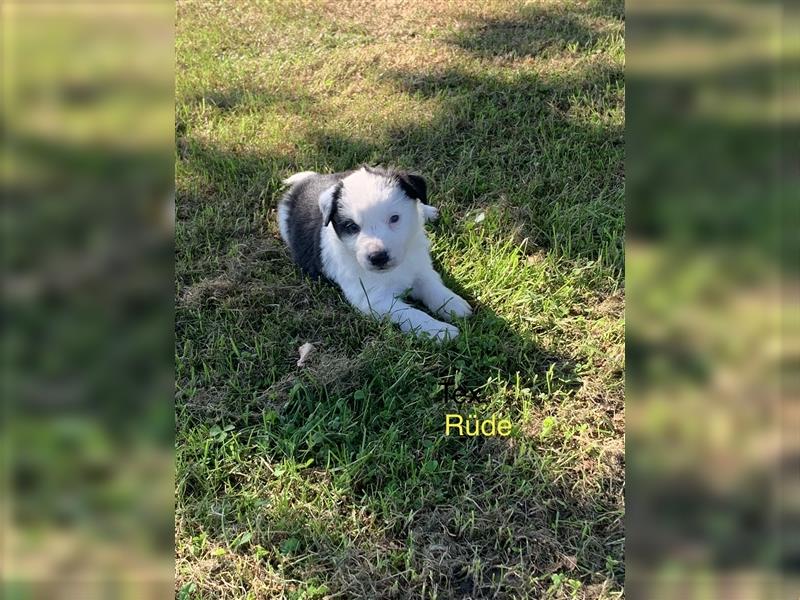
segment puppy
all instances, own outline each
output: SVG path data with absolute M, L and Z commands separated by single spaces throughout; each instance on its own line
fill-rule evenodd
M 423 304 L 439 317 L 446 320 L 472 315 L 471 307 L 465 300 L 446 287 L 432 265 L 424 223 L 437 217 L 438 210 L 427 204 L 427 187 L 423 177 L 396 170 L 365 166 L 356 170 L 326 175 L 308 171 L 295 174 L 283 182 L 290 187 L 279 203 L 278 214 L 281 236 L 290 249 L 294 260 L 304 272 L 316 279 L 323 276 L 337 284 L 349 302 L 361 312 L 381 318 L 388 317 L 404 331 L 427 335 L 438 341 L 455 338 L 459 333 L 458 328 L 411 306 L 400 298 L 406 294 Z

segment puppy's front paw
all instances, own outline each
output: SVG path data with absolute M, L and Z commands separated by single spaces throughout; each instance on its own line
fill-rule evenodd
M 438 311 L 441 316 L 445 318 L 450 318 L 454 317 L 458 318 L 472 316 L 472 309 L 468 302 L 456 294 L 454 294 L 446 300 Z
M 436 321 L 435 321 L 420 330 L 420 333 L 429 336 L 439 343 L 455 339 L 460 333 L 458 328 L 450 324 Z

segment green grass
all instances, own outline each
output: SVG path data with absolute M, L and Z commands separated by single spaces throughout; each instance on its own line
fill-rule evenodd
M 285 2 L 178 2 L 176 305 L 177 434 L 176 595 L 186 598 L 610 598 L 620 596 L 623 583 L 623 198 L 624 58 L 622 8 L 619 2 L 407 2 L 391 11 L 366 2 Z M 430 229 L 434 259 L 446 282 L 478 307 L 456 342 L 442 347 L 403 335 L 391 325 L 365 319 L 348 306 L 336 288 L 306 280 L 297 272 L 278 236 L 275 215 L 281 179 L 298 170 L 339 171 L 362 162 L 398 165 L 422 173 L 443 216 Z M 510 417 L 514 429 L 510 438 L 461 438 L 444 436 L 444 414 Z M 452 376 L 481 399 L 465 406 L 443 403 L 442 384 Z M 309 341 L 317 347 L 306 367 L 297 368 L 298 347 Z

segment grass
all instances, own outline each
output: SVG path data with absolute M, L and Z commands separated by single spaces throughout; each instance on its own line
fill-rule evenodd
M 407 2 L 395 8 L 368 2 L 182 2 L 178 3 L 177 61 L 176 400 L 177 419 L 176 596 L 183 598 L 612 598 L 621 596 L 623 583 L 623 201 L 624 55 L 621 2 Z M 348 307 L 336 288 L 301 278 L 279 238 L 274 214 L 282 178 L 299 170 L 340 171 L 362 162 L 399 165 L 423 173 L 442 219 L 430 227 L 434 259 L 447 283 L 478 307 L 457 341 L 442 347 L 403 335 L 390 325 L 367 320 Z M 444 436 L 445 413 L 506 416 L 514 425 L 510 438 Z M 443 384 L 450 376 L 477 400 L 463 405 L 443 402 Z M 305 367 L 297 368 L 298 347 L 309 341 L 317 347 Z

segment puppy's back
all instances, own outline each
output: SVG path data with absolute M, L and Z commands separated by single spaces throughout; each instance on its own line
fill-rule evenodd
M 321 193 L 341 180 L 344 173 L 322 175 L 307 171 L 289 177 L 283 182 L 291 186 L 281 199 L 278 209 L 279 224 L 281 235 L 289 247 L 293 258 L 303 272 L 316 279 L 322 275 L 320 248 L 320 237 L 323 220 L 319 205 L 319 198 Z

